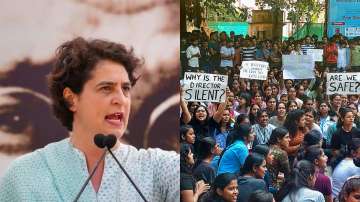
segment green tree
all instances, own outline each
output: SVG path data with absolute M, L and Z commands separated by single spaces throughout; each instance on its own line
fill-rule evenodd
M 281 39 L 282 35 L 282 29 L 283 25 L 282 18 L 282 11 L 289 10 L 291 5 L 289 0 L 256 0 L 254 4 L 258 6 L 262 9 L 266 8 L 267 6 L 270 7 L 271 10 L 273 14 L 273 21 L 272 19 L 274 26 L 273 35 L 276 39 L 277 38 Z
M 246 21 L 249 15 L 249 8 L 245 7 L 240 8 L 236 8 L 236 13 L 228 13 L 226 10 L 228 9 L 224 7 L 216 10 L 214 10 L 210 8 L 206 10 L 207 15 L 206 17 L 208 21 L 239 21 L 243 22 Z
M 257 5 L 262 8 L 266 7 L 264 6 L 270 6 L 273 11 L 278 12 L 279 10 L 288 11 L 288 19 L 292 23 L 296 30 L 298 29 L 301 22 L 308 22 L 306 23 L 315 22 L 319 18 L 319 14 L 325 9 L 325 4 L 320 2 L 319 0 L 256 0 L 256 5 Z
M 180 0 L 181 12 L 180 10 L 181 31 L 182 33 L 186 32 L 186 24 L 193 21 L 196 27 L 200 27 L 201 24 L 207 17 L 213 20 L 214 19 L 229 21 L 240 21 L 244 20 L 245 21 L 248 15 L 248 8 L 243 8 L 239 9 L 234 6 L 237 0 Z
M 325 2 L 321 3 L 320 1 L 316 0 L 300 0 L 302 1 L 297 1 L 291 4 L 291 8 L 288 15 L 288 20 L 290 20 L 295 27 L 295 31 L 299 28 L 300 22 L 310 23 L 312 22 L 316 22 L 319 18 L 320 14 L 325 8 Z

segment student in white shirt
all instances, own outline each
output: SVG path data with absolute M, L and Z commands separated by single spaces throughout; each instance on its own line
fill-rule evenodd
M 194 38 L 192 38 L 192 44 L 188 47 L 186 51 L 186 55 L 188 60 L 188 70 L 191 71 L 197 71 L 198 67 L 199 69 L 199 64 L 200 50 L 198 46 L 198 39 Z

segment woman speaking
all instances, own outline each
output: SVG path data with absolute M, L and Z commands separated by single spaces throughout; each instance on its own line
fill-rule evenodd
M 61 45 L 56 51 L 56 60 L 53 70 L 48 77 L 49 87 L 52 99 L 53 110 L 56 117 L 69 131 L 69 137 L 61 141 L 49 144 L 43 148 L 22 156 L 13 162 L 0 183 L 0 201 L 72 201 L 78 197 L 78 201 L 143 201 L 145 197 L 147 201 L 179 201 L 179 156 L 174 152 L 169 152 L 158 149 L 138 150 L 132 146 L 119 142 L 127 127 L 130 112 L 131 98 L 131 89 L 135 85 L 137 78 L 134 71 L 140 66 L 141 61 L 133 55 L 132 51 L 127 50 L 123 45 L 102 40 L 92 40 L 88 41 L 82 38 L 77 38 Z M 124 172 L 120 169 L 112 155 L 95 145 L 94 138 L 96 134 L 114 134 L 117 139 L 111 151 L 127 172 L 139 190 L 135 188 Z M 86 182 L 89 175 L 93 174 L 88 185 Z M 101 160 L 104 153 L 104 160 Z

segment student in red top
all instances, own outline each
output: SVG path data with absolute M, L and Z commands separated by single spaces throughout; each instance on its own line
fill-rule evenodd
M 324 56 L 325 66 L 329 68 L 329 70 L 333 72 L 334 71 L 336 70 L 337 64 L 338 54 L 338 50 L 335 41 L 335 37 L 331 38 L 330 42 L 325 45 L 324 50 Z

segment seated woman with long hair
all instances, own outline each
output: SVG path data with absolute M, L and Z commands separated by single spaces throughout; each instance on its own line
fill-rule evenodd
M 314 164 L 306 160 L 300 160 L 294 168 L 291 176 L 280 189 L 276 196 L 276 201 L 281 202 L 305 202 L 309 201 L 318 202 L 325 202 L 324 196 L 319 192 L 311 189 L 315 186 L 316 176 L 315 172 L 316 170 Z
M 249 116 L 250 124 L 252 125 L 256 124 L 256 117 L 257 113 L 260 109 L 260 106 L 256 104 L 251 104 L 249 112 Z
M 273 187 L 272 183 L 272 179 L 269 171 L 268 168 L 273 162 L 274 156 L 269 146 L 264 144 L 260 144 L 262 145 L 256 145 L 251 152 L 256 153 L 263 155 L 265 157 L 267 170 L 265 172 L 264 180 L 266 184 L 267 190 L 273 193 L 275 193 L 277 190 Z
M 300 147 L 303 142 L 306 131 L 305 124 L 305 120 L 304 111 L 302 110 L 296 109 L 294 110 L 289 112 L 287 116 L 285 121 L 284 126 L 289 132 L 290 138 L 289 146 L 284 149 L 287 151 L 290 164 L 291 166 L 294 159 L 295 158 Z
M 266 161 L 264 156 L 260 154 L 255 153 L 251 153 L 246 159 L 243 167 L 242 168 L 242 176 L 238 178 L 238 183 L 239 193 L 238 202 L 247 202 L 252 192 L 256 191 L 257 190 L 267 190 L 265 181 L 263 179 L 265 175 L 266 167 Z
M 180 149 L 180 198 L 181 202 L 196 202 L 201 194 L 207 191 L 210 187 L 209 185 L 204 183 L 204 181 L 200 181 L 195 183 L 195 181 L 192 175 L 192 167 L 194 164 L 193 154 L 191 150 L 191 145 L 184 143 L 182 143 Z
M 316 179 L 314 187 L 314 189 L 320 192 L 324 195 L 326 202 L 332 202 L 332 190 L 331 181 L 329 177 L 324 174 L 327 165 L 327 161 L 328 159 L 323 150 L 319 145 L 312 145 L 305 150 L 304 157 L 303 159 L 307 160 L 311 162 L 315 165 L 316 173 Z
M 344 155 L 348 149 L 351 143 L 353 138 L 360 138 L 360 130 L 355 127 L 354 122 L 354 116 L 353 111 L 349 108 L 340 108 L 339 111 L 340 115 L 340 119 L 338 119 L 337 128 L 336 132 L 332 135 L 331 141 L 331 145 L 332 153 L 333 156 L 330 162 L 331 165 L 334 169 L 338 163 L 344 158 Z
M 247 157 L 249 153 L 248 149 L 246 145 L 252 141 L 254 140 L 254 134 L 252 130 L 251 125 L 247 124 L 240 124 L 239 126 L 234 128 L 232 132 L 232 139 L 228 146 L 227 147 L 223 152 L 220 158 L 219 162 L 218 175 L 222 173 L 232 173 L 236 174 L 239 173 L 240 169 L 244 163 L 246 158 Z
M 287 129 L 283 127 L 280 127 L 273 130 L 271 135 L 269 141 L 270 148 L 274 157 L 272 163 L 272 164 L 267 165 L 269 173 L 270 173 L 272 180 L 272 184 L 274 188 L 279 189 L 283 181 L 284 177 L 288 177 L 290 173 L 290 166 L 287 153 L 287 152 L 283 149 L 288 147 L 289 145 L 290 138 L 289 133 Z M 284 174 L 284 176 L 280 175 L 279 176 L 280 172 Z
M 235 174 L 228 173 L 224 173 L 217 176 L 209 192 L 208 192 L 201 197 L 199 201 L 202 202 L 236 202 L 238 195 L 238 191 L 237 178 Z
M 277 108 L 277 114 L 276 116 L 272 116 L 269 120 L 270 121 L 268 122 L 276 127 L 282 127 L 284 124 L 286 117 L 286 107 L 284 103 L 283 102 L 279 102 L 281 103 L 278 103 Z
M 193 145 L 195 142 L 195 133 L 191 125 L 182 125 L 180 128 L 180 143 L 185 143 Z

